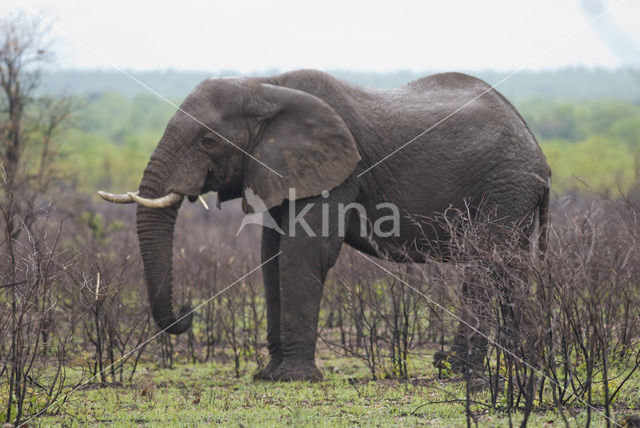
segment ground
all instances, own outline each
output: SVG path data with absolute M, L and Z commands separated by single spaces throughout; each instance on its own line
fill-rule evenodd
M 192 364 L 176 362 L 173 369 L 160 368 L 148 362 L 138 370 L 132 382 L 124 385 L 93 386 L 75 391 L 58 412 L 33 420 L 33 425 L 74 427 L 79 426 L 102 426 L 106 427 L 149 426 L 177 427 L 192 426 L 311 426 L 315 427 L 364 426 L 422 426 L 453 427 L 466 426 L 465 409 L 465 385 L 461 378 L 454 377 L 439 379 L 436 370 L 431 367 L 431 356 L 426 354 L 411 362 L 425 368 L 426 375 L 408 381 L 388 380 L 369 381 L 366 367 L 359 359 L 329 355 L 319 361 L 326 379 L 319 383 L 296 382 L 288 383 L 274 383 L 251 380 L 252 368 L 249 364 L 240 379 L 235 377 L 232 364 L 215 362 Z M 471 407 L 478 426 L 508 427 L 510 422 L 505 412 L 493 412 L 485 406 L 477 404 Z M 528 426 L 535 427 L 565 426 L 557 410 L 534 413 Z M 571 426 L 585 426 L 586 411 L 575 408 L 564 412 Z M 472 397 L 479 402 L 489 402 L 489 392 L 478 392 Z M 604 419 L 593 414 L 592 426 L 604 426 Z M 513 425 L 518 426 L 522 418 L 521 414 L 513 413 Z M 622 412 L 616 420 L 628 413 Z

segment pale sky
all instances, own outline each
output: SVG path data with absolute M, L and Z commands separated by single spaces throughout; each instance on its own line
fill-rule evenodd
M 327 0 L 308 2 L 297 0 L 240 1 L 144 0 L 75 1 L 71 0 L 1 0 L 0 16 L 23 9 L 27 15 L 33 10 L 55 17 L 56 26 L 96 52 L 102 59 L 57 30 L 53 32 L 55 50 L 60 68 L 111 68 L 109 61 L 121 68 L 137 70 L 162 69 L 256 72 L 272 69 L 285 70 L 304 68 L 386 71 L 400 70 L 423 71 L 497 69 L 546 69 L 580 65 L 612 68 L 633 63 L 640 67 L 640 0 L 405 0 L 365 1 Z M 610 7 L 614 8 L 594 25 L 580 29 L 600 11 Z

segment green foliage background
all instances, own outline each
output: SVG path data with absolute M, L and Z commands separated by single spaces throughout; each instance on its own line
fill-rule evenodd
M 519 73 L 498 85 L 498 89 L 517 107 L 540 142 L 553 171 L 553 188 L 556 193 L 579 192 L 597 192 L 619 197 L 627 192 L 636 181 L 637 160 L 640 147 L 640 72 L 629 70 L 564 69 L 556 71 Z M 98 188 L 119 191 L 137 188 L 143 169 L 175 108 L 118 71 L 59 71 L 43 75 L 43 90 L 49 93 L 73 94 L 77 99 L 73 122 L 60 138 L 62 145 L 62 171 L 72 179 L 77 189 L 91 194 Z M 238 74 L 232 71 L 215 73 L 169 71 L 133 74 L 178 105 L 193 87 L 206 77 Z M 429 73 L 398 72 L 382 74 L 335 71 L 335 75 L 369 86 L 385 88 L 400 85 Z M 470 72 L 492 84 L 500 82 L 508 74 L 493 72 Z M 265 76 L 277 71 L 265 71 Z
M 136 189 L 145 166 L 163 132 L 167 122 L 175 110 L 172 106 L 152 95 L 139 94 L 129 98 L 118 92 L 104 92 L 85 97 L 81 96 L 77 97 L 73 124 L 61 138 L 63 142 L 61 153 L 63 168 L 69 175 L 78 190 L 85 192 L 94 192 L 96 188 Z

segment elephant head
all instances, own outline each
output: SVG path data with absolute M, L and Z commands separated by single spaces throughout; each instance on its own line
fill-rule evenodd
M 245 189 L 249 188 L 264 201 L 267 209 L 279 205 L 288 197 L 288 188 L 295 188 L 297 198 L 316 196 L 339 185 L 351 174 L 360 158 L 353 138 L 345 122 L 326 102 L 306 92 L 267 83 L 254 79 L 210 79 L 201 83 L 186 98 L 169 123 L 144 172 L 138 192 L 117 195 L 99 192 L 104 199 L 118 203 L 137 203 L 137 230 L 152 314 L 158 327 L 170 333 L 179 334 L 190 328 L 192 317 L 190 308 L 183 306 L 177 318 L 172 308 L 172 255 L 174 227 L 178 210 L 185 196 L 194 202 L 204 192 L 217 191 L 219 201 L 242 197 Z M 248 213 L 251 209 L 243 197 L 243 210 Z

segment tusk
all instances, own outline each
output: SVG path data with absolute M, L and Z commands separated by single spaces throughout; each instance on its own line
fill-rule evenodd
M 129 197 L 134 201 L 140 205 L 145 207 L 152 208 L 163 208 L 168 207 L 182 200 L 182 195 L 173 192 L 159 198 L 150 199 L 139 196 L 138 192 L 132 193 L 133 192 L 128 192 Z
M 129 203 L 133 203 L 134 201 L 130 196 L 131 193 L 123 194 L 114 194 L 102 191 L 97 191 L 98 195 L 105 200 L 114 203 L 118 203 L 122 204 Z M 136 195 L 139 192 L 135 192 Z
M 204 206 L 205 210 L 209 210 L 209 206 L 208 205 L 204 199 L 200 194 L 198 197 L 198 199 L 202 204 Z

